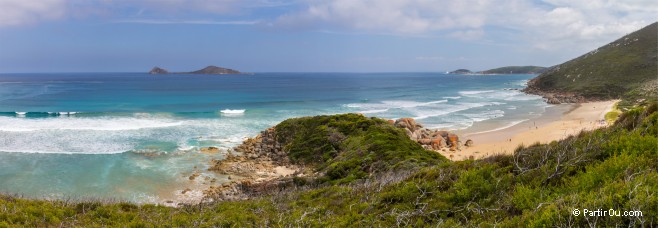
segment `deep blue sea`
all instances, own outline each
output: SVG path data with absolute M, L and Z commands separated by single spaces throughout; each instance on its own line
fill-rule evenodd
M 246 137 L 253 137 L 260 131 L 291 117 L 356 112 L 369 116 L 388 118 L 412 117 L 427 127 L 474 132 L 506 128 L 542 114 L 547 106 L 540 97 L 518 92 L 533 75 L 455 75 L 439 73 L 257 73 L 253 75 L 151 75 L 143 73 L 59 73 L 55 74 L 0 74 L 0 192 L 36 197 L 96 197 L 143 202 L 156 202 L 176 194 L 182 186 L 190 185 L 189 175 L 198 170 L 205 169 L 212 158 L 221 158 L 222 154 L 209 155 L 198 152 L 200 147 L 215 146 L 225 149 L 237 145 Z

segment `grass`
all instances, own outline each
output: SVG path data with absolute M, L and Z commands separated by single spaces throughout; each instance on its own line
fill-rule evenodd
M 612 127 L 582 133 L 560 141 L 518 148 L 513 155 L 499 155 L 480 160 L 471 160 L 452 162 L 426 154 L 400 137 L 398 131 L 378 119 L 366 118 L 355 114 L 294 119 L 278 126 L 286 136 L 282 140 L 288 144 L 297 162 L 309 164 L 328 175 L 337 167 L 343 167 L 339 175 L 327 178 L 323 185 L 288 188 L 248 200 L 211 203 L 174 208 L 152 205 L 136 205 L 129 203 L 113 203 L 35 200 L 0 195 L 0 227 L 47 226 L 73 226 L 90 227 L 111 226 L 134 227 L 252 227 L 256 226 L 371 227 L 390 227 L 394 226 L 417 227 L 493 226 L 510 227 L 599 226 L 603 227 L 632 226 L 658 227 L 658 105 L 653 104 L 623 112 Z M 606 209 L 642 211 L 643 217 L 600 217 L 572 216 L 572 209 L 594 209 Z M 343 134 L 345 138 L 334 136 L 335 132 Z M 349 179 L 352 174 L 362 178 Z M 301 136 L 297 131 L 309 133 Z M 333 143 L 329 148 L 323 143 Z

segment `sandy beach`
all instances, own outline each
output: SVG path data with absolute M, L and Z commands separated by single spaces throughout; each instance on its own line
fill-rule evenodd
M 553 112 L 548 112 L 541 117 L 520 123 L 510 128 L 486 132 L 461 135 L 462 142 L 470 139 L 474 141 L 474 145 L 470 147 L 463 147 L 461 151 L 440 151 L 441 154 L 452 160 L 462 160 L 472 158 L 476 159 L 497 154 L 511 154 L 520 145 L 530 145 L 537 142 L 544 143 L 548 143 L 555 140 L 559 140 L 578 133 L 584 130 L 591 130 L 607 126 L 607 122 L 603 121 L 606 113 L 612 110 L 614 105 L 619 100 L 613 100 L 609 101 L 595 102 L 576 104 L 561 104 L 554 108 Z

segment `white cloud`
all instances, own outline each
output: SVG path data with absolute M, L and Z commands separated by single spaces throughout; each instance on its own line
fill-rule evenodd
M 519 0 L 504 1 L 500 0 L 389 0 L 385 1 L 375 0 L 309 0 L 305 9 L 280 16 L 269 25 L 274 28 L 291 29 L 334 30 L 366 32 L 381 34 L 416 35 L 443 34 L 449 37 L 464 40 L 488 39 L 487 29 L 506 28 L 511 29 L 523 41 L 536 48 L 551 49 L 575 46 L 583 50 L 591 49 L 613 39 L 638 29 L 658 19 L 658 3 L 654 0 L 546 0 L 542 3 Z
M 515 26 L 526 31 L 524 34 L 534 47 L 542 49 L 556 49 L 567 47 L 572 47 L 577 50 L 583 51 L 592 49 L 638 29 L 658 19 L 658 2 L 639 1 L 631 0 L 624 1 L 606 0 L 591 0 L 587 1 L 581 0 L 546 0 L 552 7 L 546 10 L 536 11 L 537 15 L 533 17 L 527 17 L 527 21 L 519 21 Z
M 484 25 L 485 20 L 476 13 L 486 10 L 488 3 L 484 1 L 475 1 L 482 4 L 470 4 L 466 1 L 442 1 L 420 0 L 389 0 L 385 1 L 373 0 L 332 0 L 330 1 L 310 1 L 308 7 L 300 12 L 294 12 L 281 16 L 271 24 L 276 27 L 291 28 L 305 28 L 317 26 L 328 26 L 337 29 L 350 29 L 400 33 L 405 34 L 419 34 L 435 30 L 458 28 L 478 28 Z M 477 14 L 471 15 L 471 11 Z
M 658 19 L 658 3 L 654 0 L 548 0 L 538 1 L 516 0 L 100 0 L 96 1 L 74 0 L 0 0 L 0 26 L 15 26 L 68 17 L 100 17 L 110 21 L 126 23 L 175 24 L 253 24 L 257 22 L 266 25 L 272 29 L 290 29 L 320 31 L 333 33 L 378 34 L 424 37 L 443 36 L 466 41 L 483 40 L 496 40 L 491 31 L 504 28 L 508 39 L 515 44 L 523 42 L 528 46 L 546 50 L 573 47 L 579 51 L 591 49 L 644 26 Z M 275 10 L 254 10 L 289 5 L 295 6 Z M 266 12 L 262 15 L 253 15 L 254 12 Z
M 48 20 L 60 18 L 65 14 L 66 3 L 62 0 L 0 0 L 0 26 L 15 26 L 35 23 L 44 20 Z

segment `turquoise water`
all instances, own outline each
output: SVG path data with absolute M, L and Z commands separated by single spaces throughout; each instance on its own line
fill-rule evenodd
M 427 127 L 474 132 L 505 128 L 540 115 L 547 107 L 540 97 L 518 92 L 533 75 L 456 75 L 433 73 L 260 73 L 253 75 L 152 75 L 141 73 L 63 73 L 59 74 L 0 74 L 0 192 L 14 193 L 32 197 L 97 197 L 146 202 L 156 202 L 189 183 L 188 176 L 196 170 L 205 169 L 210 158 L 221 158 L 221 154 L 210 155 L 199 153 L 199 148 L 210 146 L 228 148 L 287 118 L 312 115 L 358 112 L 368 116 L 388 118 L 413 117 Z

